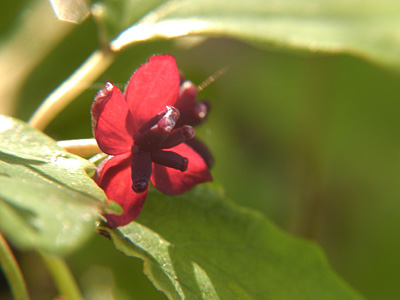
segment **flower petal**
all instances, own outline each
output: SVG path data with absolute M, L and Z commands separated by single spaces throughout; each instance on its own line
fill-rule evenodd
M 92 119 L 92 125 L 93 133 L 101 150 L 107 154 L 116 155 L 129 152 L 133 142 L 132 138 L 134 133 L 133 128 L 130 123 L 132 122 L 128 106 L 120 90 L 111 83 L 107 82 L 105 87 L 97 93 L 91 109 Z
M 170 149 L 171 151 L 175 152 L 184 157 L 189 159 L 187 171 L 182 172 L 178 170 L 170 168 L 153 163 L 153 172 L 151 178 L 153 185 L 162 192 L 170 195 L 181 194 L 191 189 L 197 184 L 213 180 L 205 162 L 202 157 L 186 144 L 183 143 Z
M 159 55 L 150 57 L 147 63 L 138 68 L 131 78 L 125 91 L 125 97 L 133 117 L 135 131 L 138 131 L 142 125 L 163 110 L 168 106 L 174 106 L 177 101 L 179 93 L 179 86 L 180 82 L 178 69 L 174 57 L 167 55 Z
M 209 168 L 211 168 L 212 167 L 214 163 L 214 159 L 212 154 L 209 148 L 202 142 L 198 139 L 197 138 L 194 138 L 187 140 L 185 143 L 188 145 L 203 158 Z
M 104 190 L 108 198 L 115 201 L 120 204 L 124 211 L 122 215 L 118 215 L 106 214 L 105 216 L 110 227 L 112 228 L 125 225 L 134 220 L 140 213 L 146 197 L 147 195 L 147 189 L 145 192 L 138 194 L 132 190 L 131 167 L 131 153 L 125 153 L 127 154 L 118 155 L 111 158 L 105 165 L 98 181 L 98 185 Z

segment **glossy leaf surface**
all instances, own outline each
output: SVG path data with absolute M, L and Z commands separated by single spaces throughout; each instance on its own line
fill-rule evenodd
M 203 185 L 181 196 L 166 197 L 155 191 L 150 191 L 144 210 L 137 220 L 123 227 L 109 231 L 117 248 L 127 255 L 142 258 L 145 262 L 145 272 L 156 287 L 171 299 L 329 299 L 363 299 L 359 295 L 343 282 L 331 269 L 320 249 L 312 244 L 289 236 L 278 229 L 258 213 L 239 207 L 228 201 L 209 186 Z
M 96 219 L 106 205 L 106 198 L 104 194 L 86 173 L 90 169 L 95 168 L 88 161 L 63 151 L 51 138 L 20 121 L 4 116 L 0 116 L 0 229 L 16 246 L 24 249 L 37 248 L 54 253 L 63 254 L 72 250 L 82 244 L 94 231 L 94 224 Z
M 309 52 L 349 53 L 386 64 L 393 64 L 400 68 L 400 41 L 397 36 L 400 29 L 400 2 L 391 0 L 379 1 L 368 0 L 364 1 L 300 0 L 267 1 L 261 0 L 240 1 L 185 0 L 172 0 L 163 2 L 157 1 L 152 1 L 145 7 L 153 9 L 138 22 L 138 12 L 134 11 L 133 7 L 144 7 L 136 1 L 122 1 L 117 4 L 132 8 L 118 11 L 116 2 L 105 0 L 103 17 L 109 26 L 110 38 L 116 36 L 118 32 L 130 27 L 112 42 L 112 48 L 119 49 L 133 42 L 158 38 L 171 38 L 189 35 L 226 36 L 269 47 L 290 50 L 305 50 Z M 123 22 L 112 21 L 117 13 Z

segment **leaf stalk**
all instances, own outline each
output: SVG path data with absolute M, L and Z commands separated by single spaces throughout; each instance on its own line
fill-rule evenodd
M 11 292 L 15 300 L 30 300 L 28 293 L 26 285 L 22 273 L 16 260 L 7 242 L 0 232 L 0 265 L 10 286 Z
M 82 300 L 83 298 L 79 288 L 65 260 L 60 257 L 40 252 L 41 256 L 49 271 L 57 287 L 60 294 L 67 300 Z

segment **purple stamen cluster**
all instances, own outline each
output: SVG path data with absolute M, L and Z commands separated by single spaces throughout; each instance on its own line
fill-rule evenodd
M 174 129 L 177 121 L 179 119 L 180 113 L 178 109 L 172 106 L 167 106 L 165 111 L 159 113 L 156 117 L 152 119 L 153 123 L 147 123 L 138 131 L 134 137 L 134 144 L 132 147 L 132 155 L 138 158 L 132 160 L 135 165 L 132 165 L 132 169 L 136 171 L 132 173 L 132 189 L 137 193 L 141 193 L 145 191 L 151 175 L 152 167 L 152 162 L 182 171 L 186 171 L 188 164 L 188 159 L 174 152 L 161 150 L 172 147 L 193 138 L 195 134 L 194 129 L 190 126 L 186 126 L 185 129 Z M 183 130 L 187 134 L 182 134 Z

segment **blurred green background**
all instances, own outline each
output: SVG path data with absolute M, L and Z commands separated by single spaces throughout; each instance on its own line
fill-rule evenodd
M 208 122 L 197 130 L 198 137 L 207 142 L 215 156 L 216 164 L 212 171 L 214 178 L 224 189 L 227 195 L 237 203 L 260 211 L 285 230 L 299 236 L 316 241 L 322 246 L 335 270 L 347 281 L 369 299 L 400 299 L 400 183 L 400 123 L 398 115 L 400 110 L 400 77 L 398 73 L 355 57 L 344 55 L 329 55 L 283 52 L 278 49 L 267 50 L 227 39 L 211 39 L 198 43 L 192 39 L 137 44 L 119 54 L 114 64 L 83 94 L 70 105 L 46 128 L 46 133 L 56 139 L 91 138 L 89 107 L 96 92 L 107 79 L 123 85 L 134 70 L 153 53 L 169 53 L 175 56 L 179 67 L 189 79 L 198 84 L 217 71 L 227 67 L 228 71 L 200 93 L 200 97 L 210 99 L 212 107 Z M 112 286 L 117 292 L 118 299 L 165 299 L 152 286 L 141 272 L 142 262 L 119 254 L 106 238 L 99 236 L 68 258 L 72 268 L 86 292 L 101 291 L 103 297 Z M 14 116 L 26 121 L 44 98 L 83 62 L 99 45 L 94 21 L 90 18 L 73 30 L 29 76 L 19 94 Z M 19 253 L 30 286 L 35 286 L 36 295 L 52 294 L 46 273 L 41 277 L 35 275 L 42 266 L 33 253 Z M 0 15 L 0 34 L 4 42 L 21 17 L 21 11 L 31 2 L 22 0 L 13 2 L 3 0 Z M 88 299 L 102 299 L 99 295 L 87 294 Z

